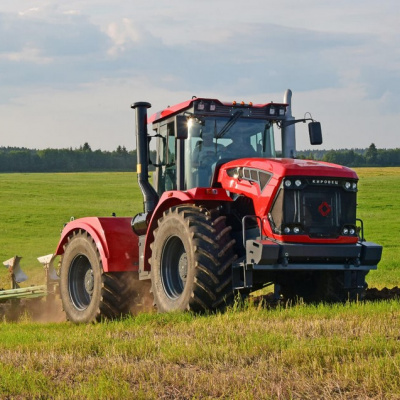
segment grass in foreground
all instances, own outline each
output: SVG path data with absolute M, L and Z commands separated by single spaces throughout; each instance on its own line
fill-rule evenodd
M 1 347 L 0 358 L 0 397 L 116 399 L 125 398 L 157 399 L 161 398 L 286 399 L 296 398 L 307 399 L 346 399 L 350 398 L 379 399 L 400 398 L 400 302 L 362 303 L 328 306 L 324 305 L 312 306 L 298 305 L 271 310 L 258 309 L 254 306 L 229 311 L 223 315 L 195 316 L 188 313 L 166 314 L 143 314 L 137 317 L 103 324 L 78 326 L 67 323 L 42 325 L 25 322 L 18 324 L 6 323 L 0 324 Z
M 232 310 L 223 315 L 195 316 L 188 314 L 144 314 L 137 317 L 98 325 L 76 326 L 68 323 L 48 324 L 33 323 L 28 318 L 24 323 L 0 323 L 0 398 L 110 398 L 152 398 L 295 399 L 346 399 L 350 398 L 375 399 L 400 399 L 400 303 L 395 301 L 390 302 L 308 306 L 298 305 L 271 310 L 254 308 Z M 16 254 L 24 256 L 23 265 L 37 271 L 36 278 L 39 282 L 44 274 L 34 258 L 52 252 L 57 243 L 60 229 L 70 216 L 109 215 L 114 211 L 119 215 L 134 215 L 142 209 L 142 200 L 135 174 L 0 174 L 1 193 L 0 226 L 0 262 Z M 400 218 L 399 195 L 400 168 L 378 169 L 358 169 L 361 180 L 359 195 L 359 216 L 364 219 L 367 239 L 384 245 L 384 257 L 378 271 L 369 275 L 370 286 L 394 286 L 400 281 L 398 232 Z

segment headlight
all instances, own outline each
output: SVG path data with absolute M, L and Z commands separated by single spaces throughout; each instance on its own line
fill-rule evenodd
M 285 184 L 286 187 L 290 187 L 292 184 L 293 183 L 289 180 L 285 180 L 284 186 Z
M 291 230 L 290 229 L 289 227 L 285 227 L 284 230 L 284 232 L 285 234 L 289 234 Z

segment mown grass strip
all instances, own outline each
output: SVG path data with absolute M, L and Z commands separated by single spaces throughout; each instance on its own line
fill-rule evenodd
M 223 314 L 203 316 L 181 313 L 163 315 L 147 314 L 103 324 L 78 326 L 67 323 L 58 324 L 4 323 L 0 325 L 1 347 L 0 395 L 24 396 L 28 393 L 38 393 L 57 398 L 126 398 L 138 394 L 138 398 L 290 398 L 347 398 L 343 396 L 366 398 L 395 398 L 400 391 L 400 302 L 387 302 L 338 305 L 299 305 L 267 309 L 250 306 L 242 310 L 230 311 Z M 17 376 L 17 384 L 13 383 L 13 376 Z

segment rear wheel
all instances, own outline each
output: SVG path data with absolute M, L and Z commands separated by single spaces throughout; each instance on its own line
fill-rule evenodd
M 161 313 L 176 310 L 186 310 L 201 311 L 217 309 L 233 301 L 231 265 L 236 258 L 233 249 L 235 241 L 231 239 L 230 232 L 231 228 L 226 226 L 225 217 L 220 215 L 217 209 L 210 210 L 192 205 L 181 205 L 168 210 L 159 221 L 158 226 L 154 233 L 154 241 L 152 246 L 151 271 L 152 290 L 156 307 Z
M 82 323 L 95 322 L 105 318 L 114 318 L 127 311 L 126 290 L 118 274 L 104 273 L 101 258 L 95 243 L 91 237 L 85 232 L 79 231 L 70 236 L 68 242 L 64 248 L 64 253 L 61 261 L 60 284 L 60 293 L 63 306 L 67 319 L 75 323 Z

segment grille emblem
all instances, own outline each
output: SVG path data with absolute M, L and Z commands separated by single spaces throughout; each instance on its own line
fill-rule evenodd
M 318 208 L 319 213 L 324 217 L 327 217 L 331 212 L 331 206 L 325 201 L 321 203 Z

